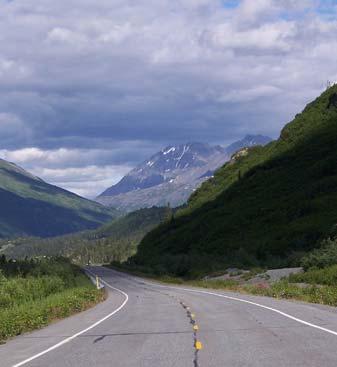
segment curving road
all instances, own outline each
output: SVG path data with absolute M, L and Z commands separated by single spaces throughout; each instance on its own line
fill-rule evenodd
M 15 338 L 4 345 L 0 346 L 0 367 L 22 366 L 41 367 L 89 367 L 93 366 L 104 367 L 217 367 L 221 366 L 240 367 L 270 367 L 274 366 L 287 367 L 337 367 L 337 312 L 335 308 L 224 292 L 162 285 L 101 267 L 92 267 L 87 270 L 99 275 L 109 291 L 109 297 L 105 302 L 90 310 L 53 324 L 41 330 Z

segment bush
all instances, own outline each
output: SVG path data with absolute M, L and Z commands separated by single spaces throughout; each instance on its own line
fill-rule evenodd
M 304 273 L 290 275 L 289 280 L 291 282 L 300 282 L 312 284 L 316 284 L 333 286 L 337 286 L 337 264 L 323 269 L 313 268 Z
M 96 290 L 90 286 L 71 289 L 69 289 L 42 299 L 39 302 L 35 301 L 18 304 L 10 308 L 2 308 L 0 305 L 0 342 L 12 337 L 28 331 L 43 327 L 53 320 L 63 318 L 69 316 L 74 313 L 84 310 L 103 299 L 104 295 L 102 292 Z
M 41 299 L 48 296 L 62 291 L 66 288 L 65 283 L 60 277 L 43 276 L 36 278 L 32 277 L 26 278 L 20 278 L 8 279 L 2 282 L 0 286 L 0 308 L 9 307 L 27 302 Z
M 321 248 L 312 251 L 301 259 L 301 264 L 305 270 L 314 267 L 322 268 L 330 266 L 337 264 L 337 238 L 333 239 L 329 238 L 321 242 Z
M 75 266 L 65 259 L 57 258 L 20 261 L 16 262 L 0 257 L 0 342 L 26 331 L 42 327 L 54 319 L 61 318 L 82 310 L 99 301 L 104 297 L 104 293 L 95 289 L 90 281 L 83 273 L 80 268 Z

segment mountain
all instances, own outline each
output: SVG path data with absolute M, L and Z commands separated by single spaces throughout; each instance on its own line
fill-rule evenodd
M 173 208 L 185 202 L 193 190 L 209 177 L 204 173 L 208 172 L 211 176 L 215 170 L 228 159 L 228 155 L 222 147 L 199 143 L 189 143 L 189 144 L 174 146 L 169 146 L 157 153 L 135 168 L 118 183 L 105 191 L 96 200 L 102 204 L 115 207 L 122 210 L 131 211 L 144 207 L 161 206 L 166 206 L 168 202 Z
M 112 206 L 125 211 L 130 211 L 145 207 L 158 206 L 164 206 L 168 203 L 174 207 L 185 203 L 192 192 L 203 182 L 213 176 L 215 170 L 228 161 L 234 149 L 239 149 L 245 146 L 249 146 L 264 143 L 271 139 L 260 136 L 247 136 L 246 138 L 236 143 L 225 149 L 220 146 L 211 146 L 207 144 L 199 143 L 191 143 L 175 146 L 169 146 L 157 153 L 135 168 L 123 178 L 120 182 L 104 191 L 96 200 L 101 203 L 108 206 Z
M 80 197 L 74 194 L 45 182 L 12 163 L 0 159 L 0 237 L 6 237 L 30 235 L 45 237 L 58 235 L 96 227 L 109 220 L 116 214 L 116 211 L 108 209 L 96 203 Z
M 109 263 L 113 261 L 122 261 L 134 254 L 139 243 L 145 234 L 161 223 L 170 219 L 174 212 L 168 207 L 161 208 L 153 207 L 136 211 L 119 218 L 113 220 L 94 230 L 88 230 L 83 232 L 50 238 L 17 238 L 10 241 L 0 239 L 0 254 L 5 254 L 12 258 L 22 258 L 36 256 L 64 256 L 69 258 L 76 263 L 84 264 L 90 261 L 94 263 Z
M 337 86 L 333 86 L 312 102 L 283 129 L 278 140 L 270 143 L 264 147 L 254 147 L 242 150 L 233 156 L 231 160 L 215 173 L 214 177 L 202 185 L 191 197 L 186 208 L 182 210 L 168 223 L 163 224 L 149 233 L 140 244 L 137 255 L 130 262 L 162 272 L 191 277 L 200 276 L 210 271 L 223 269 L 227 266 L 264 266 L 275 267 L 296 264 L 303 254 L 318 246 L 322 238 L 327 237 L 336 229 L 337 205 Z

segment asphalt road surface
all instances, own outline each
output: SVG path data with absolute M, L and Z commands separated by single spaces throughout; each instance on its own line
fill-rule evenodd
M 336 308 L 224 292 L 182 287 L 161 285 L 101 267 L 92 267 L 88 269 L 101 277 L 109 293 L 108 300 L 92 309 L 53 324 L 41 330 L 15 338 L 4 345 L 0 346 L 0 367 L 16 366 L 47 367 L 178 367 L 274 367 L 337 367 L 337 312 Z

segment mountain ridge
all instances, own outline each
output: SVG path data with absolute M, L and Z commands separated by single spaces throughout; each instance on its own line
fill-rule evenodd
M 115 215 L 114 210 L 110 210 L 97 203 L 81 197 L 56 186 L 49 184 L 13 163 L 2 159 L 0 161 L 0 199 L 1 203 L 0 212 L 0 237 L 7 237 L 32 235 L 45 237 L 63 234 L 97 227 L 110 219 Z
M 212 146 L 206 143 L 194 142 L 178 145 L 169 145 L 140 164 L 133 169 L 116 184 L 104 191 L 96 200 L 101 203 L 108 206 L 110 205 L 122 210 L 130 211 L 139 209 L 143 207 L 160 206 L 166 205 L 168 202 L 173 206 L 178 206 L 186 202 L 190 194 L 203 182 L 212 176 L 217 169 L 230 159 L 231 154 L 233 153 L 234 145 L 224 148 L 219 145 Z M 245 138 L 237 142 L 235 147 L 250 146 L 271 141 L 269 137 L 247 135 Z

